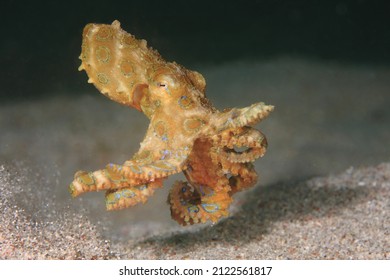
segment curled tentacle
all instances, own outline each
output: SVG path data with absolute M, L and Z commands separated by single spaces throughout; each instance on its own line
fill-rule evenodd
M 258 176 L 256 172 L 252 163 L 250 162 L 241 163 L 239 162 L 232 162 L 230 161 L 220 153 L 216 152 L 219 149 L 212 149 L 212 152 L 210 154 L 212 158 L 215 163 L 221 166 L 221 173 L 224 174 L 224 178 L 227 178 L 229 187 L 231 188 L 230 193 L 233 194 L 237 192 L 248 188 L 252 186 L 256 183 Z
M 218 149 L 214 152 L 220 157 L 230 162 L 236 162 L 241 163 L 252 162 L 261 157 L 265 154 L 267 146 L 267 141 L 264 135 L 259 131 L 253 128 L 249 127 L 244 127 L 242 128 L 230 129 L 223 132 L 213 137 L 214 145 Z M 243 151 L 236 151 L 235 148 L 241 148 L 246 147 L 247 149 Z
M 170 204 L 172 218 L 182 225 L 189 225 L 199 223 L 204 223 L 210 220 L 214 223 L 224 216 L 228 216 L 228 208 L 232 201 L 227 188 L 220 188 L 219 190 L 206 186 L 189 185 L 187 182 L 178 181 L 173 186 L 170 191 L 168 198 Z
M 209 152 L 212 160 L 215 165 L 219 165 L 224 174 L 228 176 L 229 185 L 231 189 L 229 194 L 233 194 L 253 186 L 257 180 L 257 174 L 251 162 L 255 161 L 259 157 L 263 156 L 266 150 L 267 144 L 265 136 L 259 131 L 251 127 L 243 127 L 241 128 L 229 129 L 213 137 L 213 145 Z M 247 150 L 240 152 L 233 149 L 236 148 L 247 147 Z
M 227 168 L 231 171 L 235 169 L 237 170 L 235 175 L 231 174 L 233 175 L 229 178 L 229 184 L 231 189 L 230 194 L 232 195 L 237 192 L 240 191 L 247 189 L 255 184 L 257 180 L 258 176 L 256 172 L 252 163 L 248 163 L 244 164 L 236 164 L 240 166 L 235 166 L 235 168 L 232 168 L 232 166 L 226 167 Z

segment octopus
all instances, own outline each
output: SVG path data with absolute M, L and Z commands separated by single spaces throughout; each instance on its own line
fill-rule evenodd
M 186 179 L 175 182 L 169 192 L 168 199 L 172 218 L 184 226 L 210 221 L 214 223 L 229 215 L 229 207 L 233 200 L 232 195 L 256 185 L 257 177 L 253 162 L 265 154 L 267 146 L 267 141 L 264 135 L 253 126 L 268 116 L 274 107 L 260 102 L 244 108 L 217 110 L 205 96 L 206 81 L 199 72 L 188 70 L 175 62 L 166 62 L 157 51 L 147 46 L 147 41 L 138 39 L 121 29 L 119 20 L 109 24 L 87 24 L 83 31 L 80 71 L 85 70 L 89 78 L 87 83 L 92 83 L 102 94 L 114 101 L 142 112 L 150 121 L 144 140 L 140 144 L 139 151 L 122 164 L 109 164 L 102 169 L 92 172 L 78 171 L 68 189 L 73 197 L 92 191 L 105 191 L 105 201 L 107 210 L 118 210 L 145 203 L 155 191 L 163 186 L 163 182 L 168 176 L 182 172 Z

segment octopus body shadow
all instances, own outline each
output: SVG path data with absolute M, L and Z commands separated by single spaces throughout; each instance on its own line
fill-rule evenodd
M 293 182 L 282 182 L 262 187 L 258 187 L 253 190 L 248 192 L 243 199 L 245 201 L 240 210 L 213 226 L 209 227 L 204 227 L 199 230 L 191 232 L 182 232 L 171 235 L 167 237 L 156 237 L 147 239 L 143 243 L 158 246 L 172 246 L 178 252 L 184 252 L 191 251 L 191 248 L 200 244 L 209 244 L 215 242 L 220 242 L 238 246 L 253 241 L 261 241 L 264 235 L 268 234 L 274 223 L 281 221 L 305 221 L 323 217 L 337 215 L 344 209 L 369 199 L 370 190 L 364 187 L 347 187 L 329 186 L 318 187 L 312 186 L 311 181 L 300 180 Z

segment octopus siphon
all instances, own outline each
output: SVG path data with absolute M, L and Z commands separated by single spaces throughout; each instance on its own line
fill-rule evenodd
M 74 197 L 86 192 L 105 190 L 106 210 L 117 210 L 133 206 L 139 203 L 145 203 L 155 190 L 162 187 L 164 179 L 171 175 L 183 172 L 187 181 L 176 181 L 170 191 L 168 197 L 172 218 L 182 225 L 188 225 L 210 221 L 214 223 L 229 214 L 228 209 L 233 200 L 232 195 L 253 186 L 257 180 L 257 175 L 252 162 L 264 155 L 267 147 L 267 141 L 264 135 L 252 126 L 268 116 L 274 107 L 260 102 L 244 108 L 236 108 L 218 111 L 205 96 L 206 81 L 199 72 L 189 70 L 174 62 L 166 62 L 157 51 L 148 47 L 145 40 L 138 40 L 132 35 L 122 30 L 118 21 L 114 21 L 111 25 L 101 24 L 89 24 L 84 27 L 83 33 L 80 71 L 85 70 L 89 78 L 87 83 L 92 83 L 103 94 L 114 101 L 134 108 L 143 113 L 151 120 L 143 141 L 141 142 L 139 151 L 121 165 L 110 163 L 103 169 L 92 172 L 78 171 L 69 187 L 70 194 Z

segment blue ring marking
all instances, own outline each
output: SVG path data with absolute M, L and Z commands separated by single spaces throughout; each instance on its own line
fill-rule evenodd
M 209 197 L 213 196 L 215 193 L 213 189 L 207 186 L 200 185 L 199 190 L 200 191 L 202 196 Z
M 161 156 L 160 160 L 164 160 L 168 155 L 168 158 L 171 154 L 171 151 L 166 149 L 165 148 L 162 152 L 162 156 Z
M 200 185 L 199 188 L 199 190 L 202 196 L 205 196 L 206 195 L 204 191 L 203 190 L 204 186 Z
M 128 181 L 126 179 L 122 177 L 119 179 L 113 179 L 108 170 L 106 169 L 104 169 L 104 173 L 106 177 L 108 177 L 112 182 L 119 183 Z
M 124 198 L 132 198 L 136 196 L 136 195 L 133 191 L 126 189 L 124 190 L 122 190 L 119 194 Z
M 166 164 L 168 168 L 163 168 L 156 166 L 152 164 L 151 163 L 150 167 L 156 169 L 154 170 L 165 171 L 175 171 L 176 169 L 176 167 L 172 164 L 168 162 L 165 161 L 164 164 L 165 162 L 165 166 Z
M 133 173 L 135 173 L 139 174 L 143 173 L 143 171 L 141 167 L 139 166 L 131 165 L 127 166 L 130 168 Z
M 141 191 L 142 191 L 146 189 L 147 189 L 147 185 L 140 185 L 142 186 L 137 186 L 136 188 Z
M 203 203 L 205 204 L 201 204 L 201 206 L 205 211 L 209 213 L 214 213 L 221 209 L 220 208 L 218 204 L 211 204 Z
M 82 175 L 77 177 L 78 182 L 79 182 L 88 186 L 95 184 L 96 186 L 96 181 L 94 176 L 93 173 L 94 172 L 88 172 L 87 175 L 91 178 L 89 179 L 92 179 L 93 183 L 91 184 L 86 183 L 82 178 L 82 176 L 86 175 L 87 174 L 83 174 Z
M 184 95 L 182 96 L 178 99 L 178 103 L 181 108 L 185 110 L 189 109 L 190 108 L 195 105 L 194 104 L 193 101 L 187 96 Z M 189 100 L 189 103 L 187 105 L 183 104 L 183 101 L 187 101 L 185 100 Z
M 194 205 L 190 206 L 187 208 L 187 209 L 189 213 L 198 213 L 200 211 L 198 207 Z

